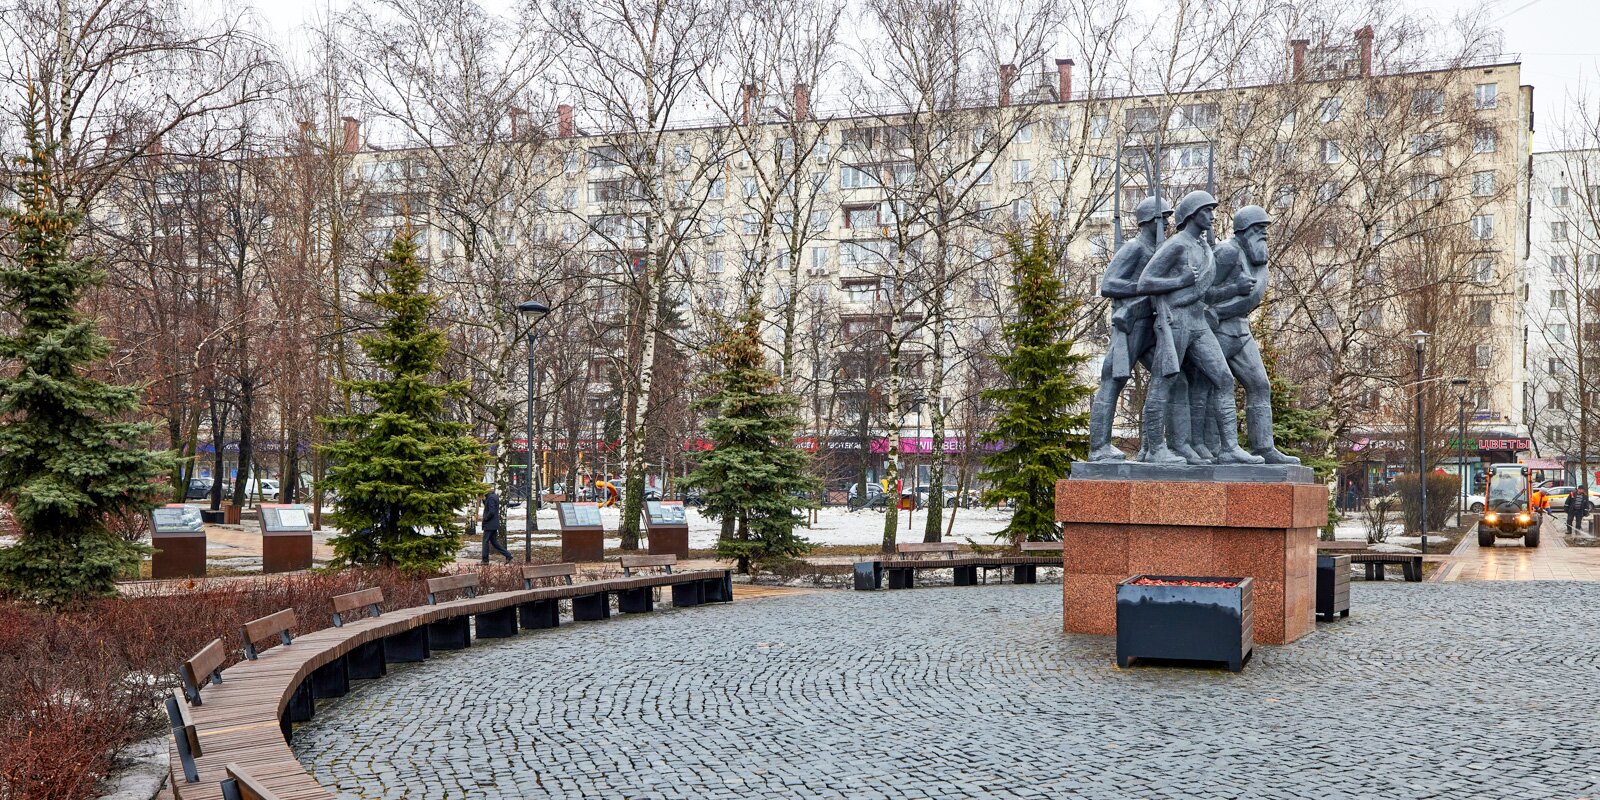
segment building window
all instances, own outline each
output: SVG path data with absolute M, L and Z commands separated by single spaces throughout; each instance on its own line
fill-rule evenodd
M 1552 341 L 1565 343 L 1567 337 L 1567 325 L 1563 323 L 1558 323 L 1550 326 L 1550 334 Z
M 830 153 L 830 144 L 825 140 L 817 141 L 813 149 L 813 155 L 815 163 L 827 163 Z
M 691 148 L 687 145 L 677 145 L 674 149 L 674 158 L 677 168 L 681 169 L 686 167 L 690 164 L 692 153 Z
M 1341 161 L 1342 157 L 1338 140 L 1331 139 L 1322 141 L 1321 156 L 1322 163 L 1329 164 L 1337 163 Z
M 726 190 L 724 178 L 713 178 L 710 182 L 708 195 L 709 199 L 719 200 L 724 198 Z
M 1552 242 L 1564 242 L 1568 241 L 1569 233 L 1569 224 L 1565 221 L 1554 221 L 1549 224 L 1550 232 L 1550 238 Z
M 1496 145 L 1495 131 L 1491 129 L 1479 129 L 1474 132 L 1473 143 L 1473 153 L 1495 153 Z
M 724 255 L 718 252 L 707 253 L 706 260 L 706 272 L 710 275 L 719 275 L 723 273 L 724 269 Z
M 823 232 L 828 228 L 831 214 L 826 210 L 812 211 L 809 218 L 810 231 L 815 232 Z
M 1473 279 L 1476 283 L 1483 284 L 1490 284 L 1494 282 L 1494 263 L 1492 257 L 1480 257 L 1473 258 L 1472 265 Z
M 1471 237 L 1477 241 L 1489 240 L 1494 237 L 1494 218 L 1492 214 L 1479 214 L 1472 217 L 1470 222 L 1471 228 Z
M 1472 191 L 1473 195 L 1479 197 L 1492 196 L 1495 192 L 1495 173 L 1492 171 L 1480 171 L 1474 173 L 1472 179 Z
M 1426 157 L 1436 157 L 1443 154 L 1443 140 L 1441 134 L 1431 133 L 1414 135 L 1409 138 L 1408 150 L 1414 155 Z
M 1569 189 L 1565 186 L 1557 186 L 1550 189 L 1551 201 L 1551 205 L 1557 207 L 1566 207 L 1569 203 Z
M 1415 90 L 1412 94 L 1412 112 L 1419 114 L 1438 114 L 1443 113 L 1445 104 L 1445 95 L 1443 90 L 1434 88 Z
M 1547 408 L 1554 410 L 1564 410 L 1564 401 L 1563 392 L 1557 391 L 1547 391 Z
M 1492 318 L 1492 304 L 1488 301 L 1474 301 L 1470 315 L 1470 324 L 1474 326 L 1487 326 L 1491 324 Z
M 1560 359 L 1555 357 L 1551 357 L 1547 359 L 1547 375 L 1554 376 L 1564 374 L 1565 370 Z
M 1384 150 L 1382 142 L 1376 137 L 1366 137 L 1363 148 L 1363 158 L 1367 161 L 1378 161 L 1382 160 Z
M 1089 133 L 1092 138 L 1104 138 L 1108 135 L 1109 127 L 1109 118 L 1105 115 L 1091 115 L 1089 122 Z
M 1489 344 L 1485 344 L 1479 343 L 1475 349 L 1475 363 L 1478 368 L 1483 369 L 1488 368 L 1492 365 L 1493 357 L 1493 346 Z
M 879 206 L 875 204 L 856 206 L 843 206 L 845 229 L 871 228 L 879 227 Z
M 1157 130 L 1159 126 L 1157 111 L 1154 107 L 1138 107 L 1125 110 L 1126 127 L 1129 132 L 1151 132 Z
M 743 196 L 746 198 L 753 198 L 757 196 L 759 192 L 759 185 L 757 179 L 752 176 L 747 176 L 742 179 Z
M 1023 124 L 1018 127 L 1017 132 L 1014 140 L 1019 143 L 1031 143 L 1033 139 L 1032 124 Z
M 1318 187 L 1317 196 L 1320 203 L 1329 203 L 1333 202 L 1338 198 L 1340 193 L 1339 186 L 1335 183 L 1331 181 L 1321 183 Z
M 1373 95 L 1366 98 L 1365 109 L 1365 114 L 1368 119 L 1378 119 L 1386 116 L 1388 109 L 1388 104 L 1382 96 L 1377 95 Z
M 1491 109 L 1497 107 L 1497 85 L 1492 83 L 1474 85 L 1474 103 L 1476 109 Z
M 823 272 L 827 270 L 829 266 L 829 247 L 813 247 L 810 249 L 811 255 L 811 267 L 813 271 L 819 272 Z
M 744 234 L 749 235 L 754 235 L 760 233 L 760 222 L 756 213 L 745 213 L 742 218 L 742 229 Z
M 845 164 L 841 169 L 841 178 L 840 185 L 842 189 L 868 188 L 877 186 L 878 182 L 870 171 Z
M 1550 270 L 1553 275 L 1560 276 L 1566 276 L 1568 269 L 1568 258 L 1564 255 L 1552 255 L 1550 258 Z
M 1026 183 L 1031 181 L 1031 161 L 1024 159 L 1011 161 L 1012 173 L 1011 179 L 1013 183 Z
M 1020 198 L 1013 201 L 1011 212 L 1013 221 L 1024 222 L 1031 216 L 1032 210 L 1031 201 L 1027 198 Z
M 1417 199 L 1436 199 L 1440 197 L 1441 191 L 1441 180 L 1437 175 L 1412 175 L 1411 182 L 1412 198 Z
M 976 165 L 977 174 L 976 185 L 989 185 L 993 183 L 993 174 L 992 170 L 993 166 L 992 162 L 981 162 Z
M 563 170 L 564 174 L 571 175 L 576 173 L 579 167 L 579 154 L 575 151 L 570 151 L 565 154 Z
M 1339 121 L 1342 110 L 1342 99 L 1338 97 L 1326 97 L 1321 100 L 1319 104 L 1319 118 L 1322 123 L 1331 123 Z
M 1067 160 L 1064 158 L 1054 158 L 1051 164 L 1051 175 L 1053 180 L 1060 181 L 1067 179 Z
M 1549 297 L 1549 308 L 1552 310 L 1565 310 L 1567 301 L 1567 292 L 1563 289 L 1551 289 Z
M 1208 129 L 1215 126 L 1217 115 L 1217 105 L 1213 103 L 1189 104 L 1179 106 L 1176 110 L 1174 122 L 1174 127 L 1180 129 Z
M 1071 132 L 1071 117 L 1064 115 L 1054 117 L 1050 120 L 1051 126 L 1051 139 L 1054 141 L 1066 141 L 1070 138 Z
M 569 211 L 576 210 L 578 203 L 578 189 L 575 187 L 568 187 L 563 190 L 563 208 Z
M 1587 254 L 1584 258 L 1584 265 L 1586 270 L 1590 272 L 1600 272 L 1600 254 Z

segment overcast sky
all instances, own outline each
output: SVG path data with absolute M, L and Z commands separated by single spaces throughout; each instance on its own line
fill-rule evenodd
M 1522 82 L 1535 86 L 1536 149 L 1547 149 L 1554 143 L 1550 137 L 1556 124 L 1563 116 L 1570 93 L 1600 91 L 1600 0 L 1491 0 L 1487 7 L 1488 23 L 1505 31 L 1505 50 L 1522 56 Z M 346 0 L 256 0 L 253 4 L 281 42 L 297 42 L 296 31 L 307 22 L 325 17 L 330 7 L 335 13 L 342 8 Z M 1401 0 L 1410 7 L 1432 11 L 1442 20 L 1479 5 L 1482 0 Z M 487 0 L 491 7 L 502 4 L 494 0 Z

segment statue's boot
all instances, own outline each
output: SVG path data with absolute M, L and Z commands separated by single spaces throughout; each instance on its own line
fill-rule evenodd
M 1209 463 L 1193 447 L 1194 439 L 1192 421 L 1189 404 L 1174 402 L 1169 407 L 1173 410 L 1169 422 L 1171 434 L 1167 439 L 1170 451 L 1183 459 L 1183 463 L 1192 464 L 1200 464 Z
M 1282 453 L 1275 446 L 1270 404 L 1254 403 L 1247 407 L 1247 425 L 1252 453 L 1262 458 L 1269 464 L 1300 465 L 1301 459 Z
M 1186 459 L 1169 448 L 1166 442 L 1164 413 L 1152 413 L 1152 405 L 1147 401 L 1141 422 L 1141 448 L 1138 458 L 1138 462 L 1158 464 L 1188 464 Z
M 1092 403 L 1090 433 L 1090 452 L 1087 459 L 1091 462 L 1118 462 L 1126 460 L 1126 455 L 1118 448 L 1111 443 L 1111 439 L 1115 408 L 1115 397 L 1109 401 L 1097 399 Z
M 1223 445 L 1216 454 L 1217 464 L 1260 464 L 1265 462 L 1263 458 L 1243 450 L 1238 443 L 1238 423 L 1236 406 L 1230 399 L 1222 403 L 1220 417 L 1217 422 Z

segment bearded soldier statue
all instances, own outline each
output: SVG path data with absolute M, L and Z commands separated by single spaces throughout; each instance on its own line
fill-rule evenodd
M 1213 315 L 1212 324 L 1220 348 L 1234 377 L 1247 393 L 1246 426 L 1251 452 L 1271 464 L 1300 464 L 1300 460 L 1277 450 L 1274 440 L 1270 381 L 1258 346 L 1253 337 L 1247 317 L 1262 303 L 1267 283 L 1267 229 L 1272 221 L 1263 207 L 1252 205 L 1239 208 L 1232 217 L 1234 237 L 1215 246 L 1216 277 L 1205 299 Z M 1221 394 L 1205 382 L 1190 380 L 1190 404 L 1193 436 L 1197 444 L 1204 443 L 1204 449 L 1214 452 L 1220 443 Z

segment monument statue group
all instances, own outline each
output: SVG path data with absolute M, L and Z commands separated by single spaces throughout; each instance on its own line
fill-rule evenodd
M 1269 378 L 1247 316 L 1261 304 L 1267 285 L 1267 229 L 1272 221 L 1263 208 L 1252 205 L 1238 209 L 1232 217 L 1233 238 L 1213 245 L 1216 199 L 1206 191 L 1192 191 L 1179 200 L 1175 208 L 1158 197 L 1148 197 L 1133 209 L 1140 233 L 1117 248 L 1102 281 L 1100 293 L 1111 300 L 1111 344 L 1102 367 L 1100 384 L 1091 405 L 1089 462 L 1120 462 L 1128 457 L 1111 442 L 1117 402 L 1137 363 L 1149 371 L 1150 379 L 1142 411 L 1139 462 L 1159 464 L 1300 464 L 1298 459 L 1280 452 L 1274 444 Z M 1240 446 L 1235 382 L 1245 389 L 1248 450 Z M 1163 239 L 1169 219 L 1177 232 Z

